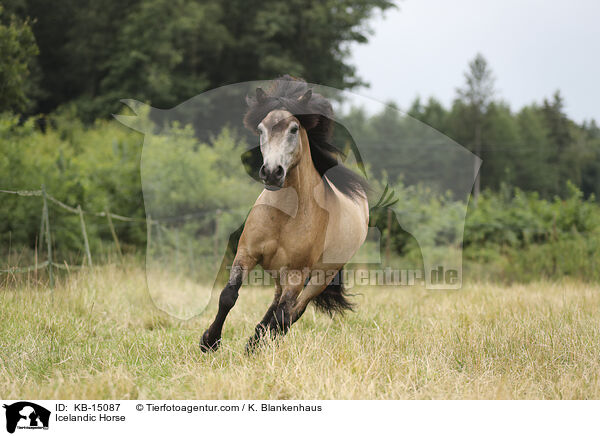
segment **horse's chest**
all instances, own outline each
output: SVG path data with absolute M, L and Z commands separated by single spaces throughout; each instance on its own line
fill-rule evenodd
M 319 231 L 310 223 L 297 222 L 290 225 L 281 226 L 276 234 L 270 240 L 265 242 L 263 252 L 263 259 L 262 266 L 267 269 L 274 270 L 279 270 L 283 268 L 301 269 L 305 267 L 309 267 L 317 262 L 322 253 L 325 236 L 325 231 Z

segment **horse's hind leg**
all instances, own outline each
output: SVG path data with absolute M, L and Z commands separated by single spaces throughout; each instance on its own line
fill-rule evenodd
M 246 346 L 246 351 L 249 352 L 253 351 L 256 346 L 260 341 L 267 331 L 272 320 L 276 309 L 279 304 L 282 292 L 282 288 L 278 281 L 276 281 L 275 288 L 275 292 L 274 297 L 272 302 L 261 321 L 256 325 L 255 330 L 255 334 L 251 337 L 249 339 Z
M 256 262 L 246 257 L 236 256 L 230 273 L 230 277 L 227 284 L 220 294 L 218 312 L 213 322 L 210 326 L 204 333 L 200 342 L 200 347 L 202 351 L 211 351 L 215 350 L 219 347 L 223 325 L 228 314 L 235 304 L 239 294 L 239 289 L 245 276 L 247 275 L 248 271 L 254 267 Z

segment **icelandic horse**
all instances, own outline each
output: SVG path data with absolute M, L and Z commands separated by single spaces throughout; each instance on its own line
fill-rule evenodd
M 255 97 L 247 97 L 248 110 L 244 118 L 244 125 L 259 136 L 263 162 L 258 174 L 265 186 L 246 219 L 231 268 L 228 282 L 220 294 L 217 316 L 201 338 L 200 346 L 203 351 L 216 350 L 220 344 L 223 325 L 228 314 L 236 302 L 242 282 L 258 263 L 273 276 L 275 287 L 274 297 L 263 318 L 255 328 L 255 334 L 248 340 L 246 351 L 251 352 L 267 332 L 274 336 L 286 333 L 292 324 L 299 319 L 311 301 L 320 309 L 331 314 L 353 308 L 342 283 L 342 269 L 364 242 L 368 231 L 369 215 L 366 180 L 339 163 L 337 159 L 340 149 L 330 144 L 333 127 L 333 108 L 326 98 L 313 92 L 303 80 L 285 76 L 274 81 L 267 91 L 257 87 Z

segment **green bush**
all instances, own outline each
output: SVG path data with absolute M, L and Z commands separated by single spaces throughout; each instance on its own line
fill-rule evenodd
M 143 193 L 140 166 L 144 137 L 114 121 L 98 121 L 92 126 L 85 126 L 68 112 L 43 119 L 31 119 L 21 124 L 17 116 L 0 115 L 0 189 L 17 190 L 39 190 L 43 183 L 50 195 L 71 206 L 81 205 L 85 211 L 100 212 L 108 206 L 113 213 L 141 219 L 137 222 L 114 222 L 125 252 L 140 253 L 146 248 L 144 196 L 166 214 L 202 216 L 205 212 L 207 218 L 168 227 L 174 233 L 162 235 L 174 246 L 183 241 L 196 241 L 191 250 L 193 258 L 210 258 L 211 265 L 233 231 L 242 221 L 257 193 L 260 185 L 250 183 L 239 160 L 231 157 L 240 155 L 246 146 L 234 131 L 226 129 L 206 143 L 199 141 L 190 127 L 174 124 L 152 138 L 153 147 L 144 148 L 144 176 L 159 183 L 147 183 Z M 398 200 L 396 208 L 398 220 L 392 223 L 391 255 L 399 259 L 406 268 L 421 268 L 423 250 L 441 254 L 446 247 L 463 248 L 464 278 L 496 279 L 523 282 L 543 277 L 552 278 L 570 276 L 586 280 L 600 280 L 600 207 L 593 196 L 586 199 L 575 185 L 567 183 L 565 198 L 544 199 L 534 192 L 527 192 L 502 186 L 497 193 L 487 190 L 482 193 L 476 208 L 469 207 L 465 222 L 462 216 L 466 205 L 449 194 L 440 194 L 419 186 L 408 186 L 398 183 L 392 187 Z M 22 249 L 33 250 L 39 237 L 42 202 L 41 197 L 23 197 L 0 193 L 0 255 Z M 81 262 L 83 258 L 83 243 L 78 216 L 49 203 L 53 245 L 57 253 L 56 259 Z M 94 257 L 113 246 L 112 237 L 105 218 L 86 214 L 86 224 Z M 387 210 L 379 209 L 373 213 L 372 224 L 377 224 L 386 240 Z M 374 179 L 372 185 L 379 191 L 379 182 Z M 419 231 L 419 242 L 412 236 Z
M 40 190 L 43 183 L 49 195 L 72 207 L 79 205 L 86 211 L 96 213 L 109 209 L 113 213 L 139 219 L 138 223 L 113 220 L 120 241 L 125 251 L 133 252 L 146 247 L 146 233 L 144 199 L 140 169 L 144 136 L 114 121 L 97 121 L 92 127 L 85 127 L 68 113 L 44 120 L 45 132 L 37 127 L 40 121 L 32 119 L 21 125 L 17 116 L 4 115 L 0 117 L 0 190 Z M 146 174 L 159 183 L 147 183 L 145 195 L 154 195 L 154 203 L 172 215 L 222 210 L 221 220 L 241 223 L 247 210 L 237 217 L 230 216 L 234 211 L 239 214 L 241 206 L 247 207 L 256 197 L 248 183 L 248 176 L 242 173 L 241 162 L 230 157 L 240 155 L 244 145 L 233 132 L 226 129 L 208 143 L 199 142 L 190 127 L 174 125 L 152 139 L 154 146 L 145 148 Z M 0 253 L 6 255 L 10 245 L 14 250 L 24 246 L 33 250 L 39 236 L 42 208 L 42 197 L 25 197 L 0 193 Z M 79 217 L 49 202 L 49 215 L 56 258 L 82 259 L 83 245 Z M 85 219 L 92 252 L 100 253 L 112 244 L 112 236 L 105 217 L 86 214 Z M 206 232 L 212 231 L 214 224 L 209 221 Z M 226 241 L 227 235 L 219 235 Z

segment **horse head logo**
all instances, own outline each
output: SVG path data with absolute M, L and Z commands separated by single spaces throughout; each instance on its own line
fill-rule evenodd
M 34 403 L 22 401 L 23 402 L 17 402 L 10 405 L 2 405 L 6 410 L 6 428 L 9 433 L 14 433 L 17 428 L 29 428 L 33 429 L 40 428 L 47 429 L 49 426 L 50 411 Z

